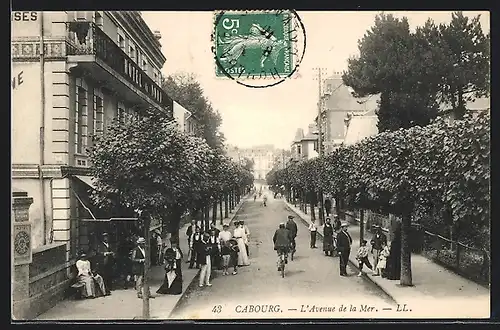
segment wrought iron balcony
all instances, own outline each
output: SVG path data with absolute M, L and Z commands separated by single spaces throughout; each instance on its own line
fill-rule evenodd
M 136 63 L 100 28 L 95 23 L 87 21 L 75 21 L 66 23 L 68 32 L 67 45 L 67 55 L 92 55 L 101 60 L 120 75 L 127 81 L 153 99 L 160 105 L 165 108 L 172 114 L 172 100 L 157 83 L 152 80 L 140 66 Z

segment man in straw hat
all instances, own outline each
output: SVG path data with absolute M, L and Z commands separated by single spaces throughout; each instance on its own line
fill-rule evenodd
M 143 288 L 145 265 L 145 261 L 146 255 L 145 248 L 146 240 L 142 237 L 137 238 L 137 245 L 132 253 L 133 269 L 133 273 L 135 278 L 136 284 L 137 297 L 142 299 L 143 293 Z M 150 293 L 148 292 L 149 297 L 152 298 Z
M 348 223 L 343 221 L 341 224 L 341 230 L 337 236 L 337 248 L 339 252 L 340 256 L 340 276 L 347 276 L 347 264 L 349 259 L 349 255 L 351 250 L 352 239 L 350 235 L 347 231 Z

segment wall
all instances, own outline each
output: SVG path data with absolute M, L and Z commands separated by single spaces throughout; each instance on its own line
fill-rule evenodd
M 40 34 L 40 16 L 41 12 L 33 11 L 15 11 L 11 13 L 11 34 L 12 38 L 21 37 L 29 37 L 36 36 Z
M 44 235 L 49 235 L 44 233 L 44 227 L 41 221 L 40 210 L 40 205 L 41 201 L 40 194 L 40 184 L 38 179 L 25 178 L 17 179 L 12 179 L 12 185 L 19 189 L 26 191 L 29 196 L 33 198 L 33 202 L 29 210 L 29 217 L 32 224 L 31 233 L 32 231 L 32 246 L 34 249 L 44 245 Z M 47 227 L 47 233 L 50 227 L 51 217 L 50 213 L 51 207 L 49 198 L 46 198 L 45 208 Z M 50 196 L 50 185 L 48 180 L 44 181 L 45 196 Z
M 318 156 L 318 154 L 314 149 L 314 143 L 316 141 L 307 141 L 306 146 L 305 146 L 307 149 L 307 159 L 309 159 L 314 158 Z
M 15 80 L 16 87 L 12 89 L 12 140 L 16 143 L 12 148 L 12 153 L 11 157 L 12 163 L 37 164 L 39 161 L 39 138 L 40 116 L 40 100 L 41 96 L 40 79 L 40 67 L 39 63 L 28 63 L 16 62 L 12 64 L 13 68 L 11 81 Z

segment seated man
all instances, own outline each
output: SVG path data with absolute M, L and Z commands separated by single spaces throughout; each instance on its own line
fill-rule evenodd
M 94 298 L 103 296 L 107 295 L 103 279 L 100 275 L 92 272 L 90 262 L 87 258 L 87 254 L 82 251 L 76 264 L 78 272 L 77 277 L 77 283 L 81 283 L 84 284 L 82 295 L 85 298 Z

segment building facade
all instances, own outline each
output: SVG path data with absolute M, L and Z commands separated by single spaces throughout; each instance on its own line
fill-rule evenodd
M 276 158 L 279 154 L 281 157 L 281 150 L 276 149 L 273 145 L 261 145 L 248 148 L 241 148 L 234 146 L 228 146 L 227 151 L 227 155 L 237 162 L 244 164 L 245 157 L 246 158 L 254 162 L 253 171 L 253 175 L 256 180 L 265 180 L 267 173 L 272 170 Z
M 173 104 L 173 115 L 175 119 L 178 124 L 181 131 L 194 136 L 198 136 L 200 133 L 198 121 L 193 114 L 193 113 L 186 109 L 178 103 L 174 101 Z
M 83 206 L 92 187 L 92 178 L 88 176 L 90 164 L 87 155 L 87 148 L 92 146 L 92 137 L 106 131 L 107 124 L 114 120 L 124 121 L 134 116 L 141 116 L 142 110 L 153 107 L 173 118 L 173 102 L 161 88 L 161 69 L 166 60 L 161 49 L 159 33 L 151 31 L 137 11 L 111 11 L 13 12 L 11 17 L 12 37 L 12 183 L 13 187 L 24 191 L 34 199 L 28 214 L 33 227 L 31 236 L 34 258 L 37 253 L 47 254 L 55 245 L 59 252 L 62 247 L 67 268 L 73 263 L 79 249 L 88 247 L 89 241 L 85 226 L 80 220 L 90 216 Z M 39 287 L 42 292 L 30 293 L 30 297 L 50 295 L 46 284 Z M 51 273 L 45 268 L 45 274 Z
M 358 98 L 354 97 L 352 89 L 343 83 L 340 72 L 336 72 L 335 74 L 324 80 L 322 87 L 322 96 L 320 101 L 322 110 L 321 115 L 321 123 L 323 151 L 327 153 L 331 152 L 343 142 L 347 132 L 344 120 L 349 113 L 362 114 L 377 109 L 378 105 L 379 95 L 370 96 L 363 98 Z M 318 124 L 318 117 L 315 117 L 315 123 Z
M 318 132 L 317 128 L 315 124 L 311 124 L 308 126 L 308 130 L 306 134 L 304 134 L 304 130 L 301 128 L 297 129 L 295 137 L 291 145 L 291 158 L 294 160 L 306 160 L 314 158 L 318 156 L 317 148 L 318 146 Z

